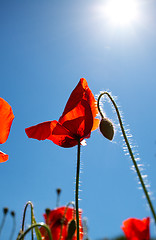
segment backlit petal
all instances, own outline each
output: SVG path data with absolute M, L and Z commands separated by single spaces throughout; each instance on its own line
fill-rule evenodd
M 45 139 L 53 141 L 56 144 L 63 147 L 72 147 L 76 145 L 77 145 L 77 140 L 75 140 L 75 137 L 71 134 L 69 130 L 68 130 L 60 124 L 55 120 L 54 121 L 50 121 L 41 123 L 31 127 L 25 129 L 25 131 L 27 135 L 29 138 L 33 138 L 39 140 L 45 140 Z
M 94 97 L 93 93 L 92 92 L 89 88 L 90 87 L 86 88 L 85 94 L 84 94 L 83 98 L 87 100 L 91 108 L 92 114 L 94 119 L 96 117 L 98 113 L 97 102 Z
M 25 129 L 25 131 L 28 137 L 31 138 L 37 139 L 40 140 L 44 140 L 48 138 L 51 134 L 51 121 L 46 121 L 48 122 L 44 122 L 30 127 Z
M 94 96 L 88 86 L 87 81 L 83 78 L 81 78 L 78 84 L 71 94 L 68 100 L 63 113 L 58 122 L 54 121 L 41 123 L 35 126 L 30 127 L 25 130 L 28 137 L 33 138 L 40 140 L 44 140 L 47 139 L 52 141 L 56 144 L 62 147 L 72 147 L 78 144 L 78 140 L 82 141 L 85 138 L 89 138 L 91 134 L 91 131 L 96 129 L 99 124 L 99 120 L 95 119 L 98 112 L 96 102 Z
M 76 108 L 77 104 L 80 102 L 83 97 L 84 93 L 88 87 L 87 81 L 83 78 L 81 78 L 79 82 L 75 88 L 72 92 L 68 100 L 63 113 L 62 116 L 62 118 L 69 112 L 73 109 Z
M 93 126 L 91 130 L 92 131 L 96 130 L 99 126 L 100 121 L 101 120 L 94 118 L 93 122 Z
M 6 154 L 0 151 L 0 163 L 7 161 L 9 156 Z
M 0 98 L 0 142 L 1 144 L 6 142 L 7 139 L 9 135 L 12 122 L 14 118 L 14 116 L 11 106 L 2 98 Z
M 52 141 L 56 144 L 62 147 L 68 148 L 77 145 L 77 140 L 73 134 L 72 136 L 72 133 L 58 122 L 56 121 L 52 121 L 51 124 L 51 134 L 47 139 Z
M 72 133 L 80 138 L 83 138 L 87 136 L 91 131 L 93 124 L 93 118 L 90 106 L 87 101 L 82 99 L 78 104 L 76 108 L 73 109 L 64 116 L 61 120 L 59 118 L 59 122 Z
M 98 111 L 96 101 L 93 94 L 89 88 L 87 82 L 84 78 L 81 78 L 78 84 L 71 94 L 67 103 L 64 111 L 62 115 L 59 120 L 61 124 L 66 126 L 71 132 L 75 134 L 79 134 L 81 137 L 84 136 L 88 135 L 91 130 L 93 130 L 97 129 L 99 124 L 99 120 L 94 119 L 98 113 Z M 69 128 L 67 127 L 65 122 L 71 120 L 75 119 L 81 117 L 85 118 L 84 119 L 84 123 L 87 122 L 87 124 L 85 124 L 81 125 L 80 129 L 78 129 L 73 125 L 69 125 Z

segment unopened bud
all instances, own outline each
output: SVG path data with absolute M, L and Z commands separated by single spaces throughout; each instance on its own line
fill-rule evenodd
M 100 130 L 104 137 L 105 137 L 110 140 L 112 140 L 114 135 L 114 128 L 112 123 L 109 119 L 105 118 L 102 118 L 100 124 Z
M 11 212 L 12 217 L 15 217 L 15 213 L 16 212 L 12 211 Z
M 51 208 L 46 208 L 45 211 L 46 215 L 49 216 L 51 210 L 49 209 Z
M 61 189 L 59 188 L 56 189 L 58 196 L 61 192 Z
M 3 213 L 6 214 L 8 213 L 8 208 L 6 207 L 3 208 Z
M 71 240 L 75 232 L 76 228 L 76 223 L 74 219 L 69 223 L 68 230 L 68 234 L 67 239 L 70 240 Z

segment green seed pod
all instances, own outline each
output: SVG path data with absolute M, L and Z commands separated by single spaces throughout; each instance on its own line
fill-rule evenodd
M 100 123 L 100 127 L 99 125 L 100 130 L 104 137 L 105 137 L 110 140 L 112 140 L 114 135 L 114 128 L 112 123 L 109 119 L 105 118 L 102 118 Z

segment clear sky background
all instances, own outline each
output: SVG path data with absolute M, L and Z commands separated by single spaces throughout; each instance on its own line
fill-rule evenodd
M 9 154 L 9 161 L 0 165 L 0 221 L 2 217 L 2 210 L 5 206 L 16 212 L 16 237 L 21 225 L 24 206 L 29 199 L 34 203 L 36 221 L 43 221 L 43 215 L 45 208 L 56 208 L 56 188 L 62 188 L 60 205 L 65 205 L 70 201 L 74 201 L 74 196 L 77 148 L 75 147 L 68 149 L 62 148 L 49 141 L 40 141 L 28 138 L 25 133 L 25 128 L 49 120 L 58 120 L 61 115 L 70 94 L 77 84 L 80 78 L 85 77 L 92 92 L 96 95 L 105 90 L 110 91 L 117 101 L 126 129 L 130 129 L 132 136 L 131 140 L 134 152 L 138 153 L 144 166 L 143 174 L 148 175 L 147 179 L 152 193 L 153 204 L 156 210 L 156 130 L 155 126 L 156 116 L 156 22 L 156 0 L 135 0 L 137 7 L 137 18 L 127 24 L 113 23 L 104 10 L 107 4 L 106 0 L 67 1 L 39 0 L 0 0 L 0 97 L 4 98 L 12 107 L 15 117 L 7 142 L 0 146 L 0 150 Z M 152 217 L 142 190 L 140 190 L 136 174 L 132 169 L 132 163 L 129 157 L 123 152 L 123 139 L 119 130 L 117 117 L 108 103 L 103 101 L 103 108 L 107 115 L 114 123 L 116 131 L 115 136 L 112 142 L 104 138 L 98 130 L 94 131 L 87 141 L 87 146 L 81 148 L 81 179 L 80 206 L 83 210 L 83 217 L 88 217 L 89 237 L 94 240 L 106 237 L 112 238 L 122 234 L 121 226 L 122 221 L 130 217 L 143 218 L 148 216 Z M 12 219 L 8 214 L 0 239 L 9 239 L 12 226 Z M 151 233 L 155 238 L 156 234 L 153 222 L 151 225 Z M 30 224 L 30 210 L 28 214 L 27 224 Z

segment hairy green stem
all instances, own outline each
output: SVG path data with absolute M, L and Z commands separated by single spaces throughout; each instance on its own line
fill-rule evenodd
M 156 214 L 150 198 L 147 190 L 142 177 L 139 169 L 137 165 L 137 163 L 135 159 L 131 148 L 127 137 L 123 126 L 119 111 L 117 106 L 115 102 L 111 96 L 108 92 L 104 92 L 99 95 L 97 103 L 99 112 L 102 118 L 103 118 L 103 115 L 101 110 L 100 109 L 100 103 L 99 105 L 100 99 L 104 94 L 108 96 L 112 103 L 116 111 L 120 125 L 124 139 L 126 143 L 129 153 L 133 163 L 138 176 L 140 182 L 142 187 L 148 203 L 152 213 L 155 223 L 156 223 Z
M 26 211 L 29 204 L 31 207 L 31 224 L 33 224 L 33 216 L 34 218 L 33 209 L 34 209 L 33 205 L 31 201 L 28 201 L 25 206 L 23 216 L 22 226 L 22 230 L 24 233 L 24 227 L 25 221 Z M 33 227 L 32 229 L 32 235 L 31 233 L 32 237 L 32 240 L 34 239 L 33 234 Z M 24 238 L 22 239 L 24 240 Z
M 80 165 L 80 144 L 81 146 L 80 141 L 80 139 L 78 139 L 78 143 L 77 158 L 77 163 L 76 178 L 76 184 L 75 199 L 76 214 L 76 218 L 77 234 L 77 240 L 79 240 L 79 210 L 78 201 L 79 185 L 79 181 Z
M 28 232 L 37 227 L 43 227 L 47 230 L 48 234 L 49 240 L 53 240 L 52 239 L 51 233 L 49 228 L 46 224 L 42 223 L 35 223 L 37 224 L 32 224 L 25 232 L 21 234 L 19 238 L 16 240 L 24 240 L 24 237 Z

